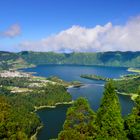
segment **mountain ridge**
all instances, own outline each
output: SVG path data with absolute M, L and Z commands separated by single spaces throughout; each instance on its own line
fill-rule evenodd
M 0 51 L 0 65 L 1 67 L 4 65 L 8 67 L 17 61 L 17 66 L 19 62 L 20 64 L 20 66 L 21 68 L 23 63 L 24 66 L 23 67 L 29 67 L 33 65 L 37 65 L 54 64 L 67 64 L 86 65 L 91 65 L 108 66 L 127 67 L 140 67 L 140 51 L 134 52 L 129 51 L 125 52 L 118 51 L 100 52 L 82 52 L 64 53 L 46 52 L 42 52 L 24 51 L 16 53 L 12 52 L 8 52 Z

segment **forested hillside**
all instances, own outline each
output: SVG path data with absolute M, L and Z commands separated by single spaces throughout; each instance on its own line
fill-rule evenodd
M 14 68 L 31 67 L 35 65 L 50 64 L 68 64 L 87 65 L 92 65 L 111 66 L 132 67 L 140 67 L 140 52 L 112 52 L 86 53 L 63 53 L 45 52 L 38 52 L 25 51 L 17 53 L 4 52 L 0 52 L 0 68 L 3 69 Z
M 31 136 L 35 133 L 38 127 L 41 126 L 41 122 L 35 111 L 39 108 L 47 106 L 53 106 L 53 107 L 58 103 L 69 102 L 71 101 L 71 97 L 69 93 L 66 90 L 65 85 L 67 84 L 66 82 L 64 86 L 60 83 L 55 82 L 48 80 L 44 78 L 36 77 L 31 77 L 0 77 L 0 140 L 29 140 Z
M 87 53 L 68 53 L 70 54 L 63 53 L 45 52 L 22 52 L 18 54 L 29 63 L 32 64 L 38 65 L 39 64 L 71 64 L 88 65 L 95 65 L 112 66 L 135 67 L 139 67 L 140 65 L 140 52 L 111 52 Z

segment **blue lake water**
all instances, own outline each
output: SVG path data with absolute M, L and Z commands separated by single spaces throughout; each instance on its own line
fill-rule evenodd
M 99 75 L 110 78 L 118 78 L 122 75 L 128 74 L 131 73 L 127 71 L 127 68 L 115 67 L 92 66 L 72 65 L 41 65 L 34 68 L 28 68 L 23 70 L 26 72 L 36 72 L 34 75 L 46 77 L 53 76 L 57 76 L 64 80 L 69 81 L 79 81 L 86 85 L 79 88 L 72 88 L 68 89 L 68 93 L 69 91 L 72 96 L 73 101 L 74 100 L 81 96 L 87 98 L 90 104 L 91 108 L 96 112 L 100 104 L 103 93 L 104 87 L 104 82 L 102 81 L 91 80 L 85 79 L 80 77 L 81 74 L 94 74 Z M 44 125 L 44 128 L 39 132 L 38 136 L 38 140 L 47 140 L 51 138 L 56 138 L 58 134 L 62 129 L 62 127 L 64 122 L 67 109 L 70 106 L 66 105 L 60 105 L 53 109 L 44 109 L 37 111 L 37 113 L 40 117 L 40 118 Z M 134 104 L 134 103 L 128 96 L 118 95 L 119 97 L 120 102 L 122 110 L 122 115 L 124 116 L 130 113 Z

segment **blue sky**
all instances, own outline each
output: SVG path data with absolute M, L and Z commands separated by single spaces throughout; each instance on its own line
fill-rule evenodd
M 34 47 L 39 47 L 36 45 L 41 40 L 60 33 L 62 31 L 66 31 L 70 29 L 73 25 L 77 25 L 79 30 L 84 28 L 91 29 L 96 27 L 96 25 L 104 26 L 111 21 L 112 26 L 117 26 L 117 25 L 121 26 L 125 25 L 127 21 L 131 18 L 136 17 L 140 15 L 140 0 L 1 0 L 0 3 L 0 50 L 18 51 L 23 50 L 27 43 L 22 43 L 23 42 L 31 41 L 31 49 L 34 49 L 32 45 L 35 44 Z M 61 45 L 63 46 L 60 50 L 65 49 L 65 43 L 62 42 Z M 11 33 L 11 27 L 14 31 L 14 33 Z M 51 50 L 52 49 L 44 49 L 44 51 Z M 21 43 L 22 48 L 19 47 Z M 73 28 L 72 31 L 77 29 Z M 97 51 L 94 48 L 93 51 Z M 34 50 L 39 50 L 38 48 Z M 86 51 L 89 51 L 90 47 L 89 49 Z M 55 46 L 56 48 L 56 43 Z

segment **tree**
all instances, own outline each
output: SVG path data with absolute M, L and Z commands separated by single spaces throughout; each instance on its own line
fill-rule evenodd
M 59 135 L 58 139 L 61 140 L 66 140 L 73 139 L 77 140 L 79 139 L 83 140 L 88 138 L 89 140 L 90 138 L 93 139 L 95 137 L 96 133 L 96 129 L 94 127 L 94 121 L 92 120 L 95 120 L 96 116 L 95 114 L 89 106 L 89 105 L 86 99 L 82 98 L 79 98 L 73 105 L 73 106 L 68 109 L 65 122 L 63 128 L 63 130 Z
M 98 109 L 96 123 L 98 127 L 98 134 L 97 138 L 103 139 L 101 138 L 108 139 L 117 139 L 119 140 L 124 139 L 122 140 L 126 139 L 124 131 L 124 127 L 123 120 L 121 116 L 121 113 L 119 101 L 117 96 L 115 90 L 114 86 L 112 85 L 112 81 L 110 81 L 105 85 L 105 89 L 104 94 L 100 108 Z
M 129 115 L 125 121 L 125 128 L 129 139 L 138 140 L 140 139 L 140 94 L 136 99 L 135 101 L 136 105 L 133 109 L 132 113 Z
M 9 105 L 7 100 L 4 96 L 0 95 L 0 139 L 2 139 L 2 138 L 7 136 L 7 131 L 6 127 L 8 118 L 9 118 L 11 106 Z

